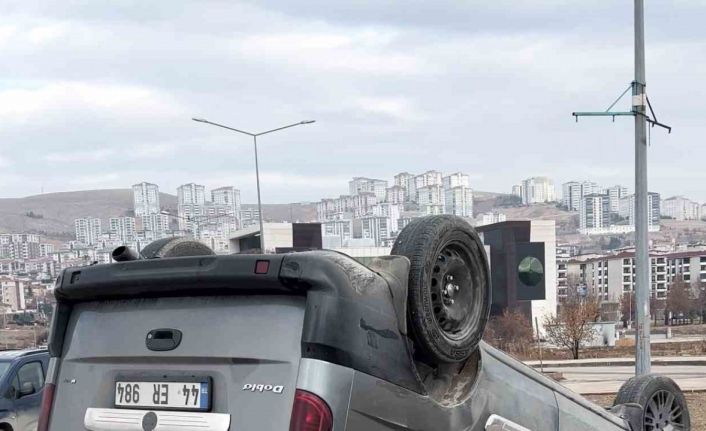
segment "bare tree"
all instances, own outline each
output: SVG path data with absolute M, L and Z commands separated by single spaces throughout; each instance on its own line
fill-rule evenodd
M 622 319 L 624 322 L 629 321 L 633 321 L 635 317 L 636 312 L 635 307 L 635 297 L 634 292 L 625 292 L 621 297 L 620 303 Z
M 588 296 L 583 298 L 567 299 L 557 314 L 545 317 L 544 323 L 547 339 L 553 344 L 567 349 L 571 352 L 573 359 L 578 359 L 580 351 L 585 344 L 593 339 L 595 335 L 595 331 L 593 327 L 593 322 L 597 321 L 600 313 L 600 308 L 598 299 L 594 296 Z
M 574 301 L 581 296 L 582 292 L 579 290 L 585 285 L 581 282 L 580 275 L 571 273 L 567 275 L 567 280 L 566 297 L 565 301 L 569 302 Z
M 702 323 L 706 323 L 706 283 L 701 282 L 699 286 L 698 293 L 698 297 L 696 303 L 696 309 L 700 314 Z
M 508 352 L 525 352 L 532 341 L 533 337 L 533 332 L 530 320 L 527 316 L 518 310 L 514 309 L 505 309 L 502 315 L 492 317 L 489 322 L 485 332 L 484 339 L 495 347 Z
M 695 299 L 689 282 L 685 281 L 681 275 L 679 275 L 672 281 L 667 295 L 666 310 L 674 314 L 679 313 L 687 314 L 694 309 L 695 303 Z

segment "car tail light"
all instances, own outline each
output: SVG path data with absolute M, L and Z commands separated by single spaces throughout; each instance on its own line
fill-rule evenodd
M 333 426 L 333 420 L 330 408 L 321 398 L 311 393 L 297 389 L 295 396 L 290 425 L 290 431 L 331 431 Z
M 54 398 L 55 390 L 55 384 L 48 383 L 44 386 L 43 390 L 43 394 L 42 398 L 38 423 L 37 431 L 48 431 L 49 425 L 49 421 Z

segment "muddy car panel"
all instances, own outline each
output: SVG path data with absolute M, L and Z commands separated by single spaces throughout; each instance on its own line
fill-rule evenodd
M 211 382 L 209 407 L 202 412 L 187 411 L 183 417 L 211 422 L 209 430 L 288 430 L 297 388 L 319 396 L 331 409 L 334 430 L 482 430 L 493 413 L 532 430 L 586 429 L 627 430 L 626 423 L 495 349 L 481 343 L 475 369 L 463 386 L 463 393 L 449 402 L 432 397 L 417 370 L 406 335 L 404 304 L 405 284 L 393 285 L 406 265 L 403 257 L 385 277 L 342 255 L 329 252 L 311 252 L 277 256 L 214 256 L 147 260 L 65 270 L 55 291 L 59 305 L 55 313 L 50 340 L 51 363 L 47 381 L 56 385 L 49 417 L 49 430 L 86 429 L 102 430 L 99 419 L 111 415 L 131 422 L 127 429 L 148 430 L 157 420 L 172 421 L 174 411 L 151 408 L 127 408 L 117 405 L 116 382 L 184 381 L 207 378 Z M 180 341 L 166 350 L 150 348 L 149 334 L 180 332 Z M 258 260 L 269 261 L 268 274 L 254 274 Z

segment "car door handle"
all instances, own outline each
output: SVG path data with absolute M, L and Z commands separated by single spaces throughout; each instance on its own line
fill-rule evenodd
M 146 345 L 149 350 L 156 351 L 168 351 L 176 349 L 179 345 L 182 339 L 182 332 L 176 329 L 166 328 L 159 329 L 154 329 L 148 332 L 146 339 Z
M 486 431 L 531 431 L 531 430 L 502 417 L 498 415 L 494 414 L 489 417 L 486 423 L 485 428 Z

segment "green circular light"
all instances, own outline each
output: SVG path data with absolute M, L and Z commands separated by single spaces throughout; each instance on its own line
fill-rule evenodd
M 521 260 L 518 269 L 519 277 L 523 284 L 530 286 L 536 286 L 543 280 L 544 274 L 544 269 L 540 260 L 535 257 L 527 256 Z

